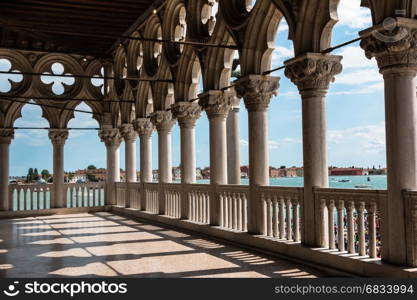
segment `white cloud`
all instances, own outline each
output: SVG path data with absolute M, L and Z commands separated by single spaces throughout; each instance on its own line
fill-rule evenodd
M 240 145 L 246 147 L 249 145 L 248 141 L 244 139 L 241 139 L 240 141 Z
M 353 29 L 364 29 L 371 26 L 372 21 L 370 11 L 369 9 L 360 7 L 361 0 L 341 0 L 338 8 L 339 24 L 347 26 Z
M 364 51 L 358 46 L 348 46 L 344 48 L 339 52 L 336 54 L 343 56 L 342 62 L 344 70 L 355 68 L 377 68 L 376 62 L 374 59 L 370 60 L 366 58 Z
M 276 141 L 270 140 L 269 143 L 269 149 L 273 150 L 278 149 L 279 149 L 280 145 L 280 143 Z
M 296 140 L 298 139 L 287 137 L 289 138 L 284 138 L 277 141 L 275 140 L 269 140 L 268 145 L 268 146 L 270 150 L 274 150 L 278 149 L 284 144 L 290 144 L 297 143 L 301 143 L 301 140 Z M 249 146 L 249 142 L 247 140 L 243 139 L 240 140 L 240 145 L 244 147 L 248 147 Z
M 381 82 L 382 80 L 382 75 L 375 69 L 361 69 L 359 70 L 355 70 L 351 72 L 345 72 L 338 75 L 336 79 L 336 83 L 340 84 L 351 85 L 358 85 L 364 88 L 364 84 L 371 83 Z
M 345 90 L 333 92 L 329 92 L 328 95 L 353 95 L 368 94 L 372 94 L 376 93 L 383 92 L 384 86 L 384 82 L 379 82 L 381 83 L 377 83 L 368 85 L 358 88 L 349 90 Z
M 328 130 L 328 136 L 329 144 L 338 145 L 345 145 L 351 148 L 353 144 L 355 151 L 360 152 L 362 151 L 368 153 L 380 153 L 385 151 L 385 127 L 384 123 L 378 123 L 380 124 L 348 128 L 344 129 L 336 130 Z

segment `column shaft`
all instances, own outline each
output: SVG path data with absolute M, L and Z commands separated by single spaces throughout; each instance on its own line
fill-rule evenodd
M 158 130 L 158 151 L 159 173 L 159 182 L 164 183 L 172 183 L 172 162 L 171 135 L 171 131 L 162 130 Z
M 120 132 L 125 142 L 125 162 L 126 178 L 126 182 L 137 182 L 136 165 L 136 143 L 137 135 L 132 124 L 123 124 L 120 128 Z
M 342 71 L 341 56 L 326 55 L 317 53 L 307 53 L 303 55 L 285 62 L 286 69 L 284 74 L 298 87 L 302 100 L 303 155 L 304 173 L 304 194 L 301 207 L 304 227 L 302 225 L 302 243 L 309 246 L 320 246 L 324 247 L 328 245 L 328 235 L 325 231 L 328 226 L 328 213 L 326 208 L 321 207 L 320 201 L 316 201 L 314 194 L 314 187 L 328 188 L 328 162 L 327 158 L 326 123 L 326 118 L 325 99 L 330 83 L 335 80 L 335 76 Z
M 239 107 L 234 107 L 229 113 L 227 120 L 227 150 L 228 172 L 228 184 L 240 184 L 241 175 L 240 164 L 240 146 L 239 123 Z
M 223 116 L 213 116 L 209 117 L 210 155 L 210 180 L 211 184 L 219 185 L 220 184 L 227 184 L 227 149 L 226 126 L 226 118 Z
M 248 232 L 256 234 L 266 234 L 267 228 L 265 228 L 266 220 L 267 216 L 263 215 L 263 207 L 259 187 L 269 185 L 269 148 L 268 125 L 268 116 L 267 112 L 271 98 L 275 95 L 278 88 L 279 78 L 259 75 L 250 75 L 240 79 L 236 82 L 237 86 L 235 88 L 239 98 L 243 97 L 247 109 L 249 114 L 248 120 L 249 130 L 249 169 L 250 191 L 250 198 L 248 202 L 248 212 L 247 223 Z
M 67 198 L 64 192 L 64 148 L 65 142 L 68 137 L 68 130 L 64 129 L 49 129 L 49 138 L 51 139 L 53 146 L 53 196 L 51 200 L 51 208 L 62 208 L 66 207 L 66 202 Z
M 9 129 L 0 129 L 0 211 L 7 211 L 12 209 L 9 202 L 13 199 L 9 199 L 9 158 L 10 144 L 14 136 L 14 131 Z

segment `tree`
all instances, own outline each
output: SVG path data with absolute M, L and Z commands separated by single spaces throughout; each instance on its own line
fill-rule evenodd
M 48 180 L 51 176 L 51 175 L 48 170 L 45 169 L 41 171 L 41 175 L 42 179 L 44 179 L 45 181 L 49 181 Z
M 33 180 L 35 181 L 39 179 L 39 174 L 37 168 L 35 168 L 33 174 Z
M 98 181 L 95 176 L 91 174 L 87 174 L 87 178 L 89 182 L 98 182 Z
M 33 179 L 33 175 L 34 171 L 33 173 L 33 168 L 29 168 L 27 176 L 27 181 L 28 183 L 32 181 Z
M 89 170 L 96 170 L 97 169 L 96 166 L 92 165 L 90 165 L 86 168 Z

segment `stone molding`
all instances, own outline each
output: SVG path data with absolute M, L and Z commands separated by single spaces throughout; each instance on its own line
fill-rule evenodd
M 199 104 L 198 103 L 186 102 L 180 102 L 176 103 L 171 106 L 173 115 L 177 119 L 179 124 L 181 128 L 191 129 L 195 127 L 196 121 L 200 118 L 201 114 L 201 108 Z
M 265 111 L 268 109 L 270 101 L 273 96 L 277 95 L 277 91 L 279 87 L 279 82 L 280 78 L 276 77 L 261 75 L 249 75 L 239 79 L 235 82 L 236 86 L 235 87 L 236 93 L 238 98 L 244 98 L 245 106 L 249 112 L 261 111 Z
M 0 129 L 0 144 L 6 144 L 10 145 L 12 140 L 14 139 L 14 130 L 12 129 Z
M 151 119 L 152 123 L 154 124 L 158 132 L 171 132 L 172 128 L 176 121 L 176 119 L 175 119 L 170 111 L 157 111 L 153 113 L 152 112 Z
M 64 145 L 69 135 L 69 130 L 67 129 L 49 129 L 48 134 L 49 137 L 53 145 Z
M 319 96 L 325 94 L 329 87 L 330 83 L 335 81 L 335 76 L 341 73 L 343 69 L 341 62 L 343 56 L 338 56 L 315 53 L 308 53 L 306 54 L 292 59 L 285 62 L 285 74 L 298 88 L 301 94 L 304 95 L 307 93 L 313 96 Z
M 141 118 L 134 120 L 133 123 L 134 128 L 140 137 L 145 136 L 151 136 L 153 132 L 155 129 L 154 124 L 152 123 L 150 118 Z
M 119 130 L 122 137 L 125 141 L 135 141 L 137 137 L 137 133 L 135 130 L 133 125 L 131 124 L 124 124 L 120 126 Z
M 359 33 L 362 39 L 360 45 L 365 52 L 365 56 L 369 59 L 375 58 L 382 74 L 400 72 L 417 72 L 417 20 L 398 18 L 394 20 L 396 23 L 391 28 L 383 25 L 377 25 Z
M 226 94 L 222 91 L 218 90 L 212 90 L 198 95 L 199 99 L 199 104 L 206 112 L 209 119 L 218 117 L 225 118 L 227 117 L 230 110 L 231 110 L 232 106 L 231 98 Z
M 99 136 L 102 142 L 104 142 L 106 146 L 119 146 L 122 140 L 119 129 L 115 128 L 104 128 L 99 131 Z

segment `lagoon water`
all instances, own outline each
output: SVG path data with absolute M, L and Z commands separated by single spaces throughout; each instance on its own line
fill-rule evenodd
M 354 188 L 359 185 L 366 185 L 368 189 L 379 189 L 383 190 L 387 189 L 387 175 L 372 175 L 368 176 L 329 176 L 329 184 L 330 188 Z M 288 177 L 284 177 L 282 178 L 270 178 L 270 185 L 273 186 L 296 187 L 303 187 L 303 177 L 296 177 L 292 178 Z M 248 185 L 249 181 L 248 179 L 242 179 L 241 182 L 242 185 Z M 209 183 L 209 180 L 198 180 L 198 183 L 205 184 Z

